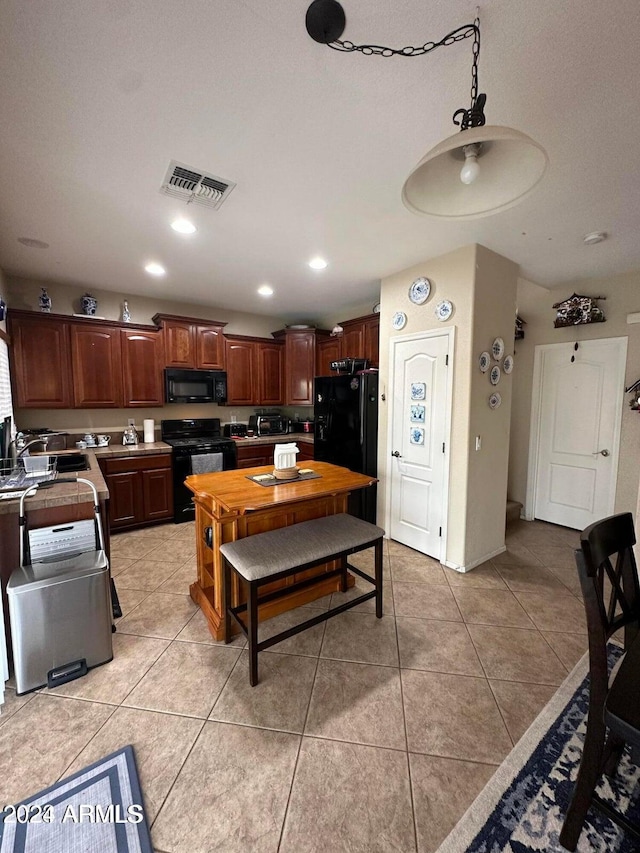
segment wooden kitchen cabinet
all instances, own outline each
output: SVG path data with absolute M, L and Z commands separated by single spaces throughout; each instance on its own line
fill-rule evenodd
M 367 358 L 371 367 L 377 367 L 379 363 L 379 314 L 373 314 L 345 321 L 340 321 L 343 331 L 340 342 L 340 358 Z
M 276 338 L 285 342 L 285 404 L 294 406 L 299 405 L 313 405 L 313 381 L 316 374 L 317 348 L 321 342 L 326 340 L 330 333 L 324 330 L 314 329 L 293 329 L 289 328 L 273 333 Z
M 32 312 L 22 312 L 10 311 L 8 321 L 8 328 L 11 340 L 10 365 L 13 382 L 14 404 L 16 408 L 70 408 L 73 404 L 73 398 L 69 335 L 69 325 L 62 315 L 43 315 Z
M 283 368 L 284 348 L 282 343 L 266 339 L 237 336 L 226 336 L 227 405 L 252 405 L 275 406 L 284 404 L 283 377 Z
M 123 404 L 122 360 L 120 328 L 107 325 L 96 326 L 91 322 L 71 324 L 70 331 L 74 407 L 79 408 L 121 408 Z
M 154 455 L 119 457 L 108 457 L 100 459 L 100 465 L 109 493 L 109 511 L 110 529 L 114 530 L 144 526 L 150 523 L 173 519 L 173 485 L 170 453 Z
M 251 468 L 266 465 L 273 464 L 274 448 L 275 444 L 264 444 L 260 445 L 237 446 L 237 468 Z
M 148 331 L 121 329 L 124 407 L 164 406 L 163 386 L 163 339 L 160 331 Z
M 164 337 L 165 362 L 164 366 L 191 369 L 225 369 L 225 353 L 223 329 L 226 324 L 215 321 L 209 322 L 203 319 L 158 313 L 152 318 L 154 323 L 162 328 Z
M 299 441 L 298 444 L 299 452 L 297 456 L 297 463 L 300 467 L 300 463 L 306 462 L 314 459 L 314 445 L 309 442 L 303 442 Z M 292 436 L 293 440 L 296 437 Z
M 319 342 L 316 348 L 316 376 L 325 376 L 332 375 L 330 363 L 341 358 L 341 341 L 338 335 Z

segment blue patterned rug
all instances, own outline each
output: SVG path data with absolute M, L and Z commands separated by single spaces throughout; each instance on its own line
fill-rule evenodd
M 588 705 L 588 660 L 586 654 L 512 751 L 451 833 L 438 849 L 437 853 L 549 853 L 566 853 L 558 840 L 567 807 L 571 797 L 582 753 Z M 582 853 L 638 853 L 637 843 L 606 817 L 590 809 L 576 849 Z M 625 750 L 614 781 L 603 778 L 598 789 L 599 794 L 632 820 L 640 824 L 640 768 L 633 764 Z M 610 665 L 621 657 L 621 649 L 610 645 Z
M 6 807 L 0 814 L 0 853 L 152 853 L 152 846 L 144 810 L 133 750 L 132 746 L 127 746 L 59 782 L 51 787 L 13 806 Z

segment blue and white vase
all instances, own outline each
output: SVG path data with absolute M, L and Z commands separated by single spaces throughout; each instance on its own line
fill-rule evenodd
M 123 301 L 122 316 L 122 322 L 127 323 L 131 322 L 131 316 L 127 300 Z
M 46 288 L 41 288 L 41 294 L 39 298 L 39 306 L 41 311 L 46 313 L 50 313 L 52 305 L 51 299 L 47 292 Z
M 81 307 L 84 314 L 88 316 L 92 316 L 96 314 L 97 306 L 97 301 L 94 297 L 87 293 L 81 297 Z
M 6 304 L 1 295 L 0 297 L 0 321 L 4 321 L 6 316 Z

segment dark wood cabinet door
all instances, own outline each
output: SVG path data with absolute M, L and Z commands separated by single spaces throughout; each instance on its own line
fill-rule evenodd
M 90 323 L 71 324 L 70 330 L 74 394 L 74 403 L 76 408 L 123 407 L 122 381 L 122 366 L 120 328 L 106 326 L 92 327 Z
M 314 445 L 308 442 L 303 442 L 299 441 L 298 444 L 299 452 L 297 456 L 297 460 L 298 466 L 302 462 L 314 459 Z
M 195 368 L 195 327 L 189 322 L 172 321 L 164 321 L 165 351 L 165 366 L 174 367 Z
M 332 375 L 330 364 L 341 357 L 341 351 L 340 338 L 336 337 L 332 337 L 317 344 L 316 351 L 316 376 L 325 376 Z
M 315 373 L 315 330 L 296 332 L 287 332 L 286 339 L 286 403 L 290 405 L 313 405 L 313 381 Z
M 170 468 L 152 470 L 144 470 L 140 472 L 141 480 L 143 509 L 144 519 L 148 521 L 154 521 L 173 518 L 173 494 L 172 473 Z
M 73 404 L 71 365 L 69 354 L 69 328 L 67 323 L 56 321 L 53 317 L 13 318 L 9 314 L 9 332 L 11 337 L 10 364 L 13 378 L 14 404 L 16 408 L 70 408 Z
M 364 358 L 364 334 L 362 324 L 358 325 L 351 327 L 345 325 L 341 341 L 341 358 L 347 358 L 355 357 Z
M 273 459 L 274 444 L 267 445 L 237 446 L 237 468 L 250 468 L 263 466 L 273 463 Z
M 142 523 L 144 518 L 142 495 L 139 472 L 133 471 L 124 473 L 106 474 L 105 479 L 109 493 L 109 508 L 110 526 L 112 530 Z
M 195 331 L 196 349 L 196 366 L 201 369 L 224 369 L 224 345 L 223 326 L 197 326 Z
M 379 315 L 376 315 L 369 320 L 365 321 L 363 328 L 364 344 L 364 351 L 363 356 L 369 360 L 370 366 L 379 367 Z
M 261 343 L 257 346 L 259 386 L 259 398 L 258 403 L 262 405 L 284 405 L 283 371 L 284 349 L 283 344 L 275 343 Z
M 228 388 L 227 389 L 227 405 L 253 405 L 258 403 L 257 383 L 257 348 L 255 343 L 248 341 L 232 340 L 226 338 L 226 367 Z
M 163 337 L 161 332 L 151 332 L 121 329 L 124 397 L 124 407 L 162 406 L 164 401 L 163 394 Z

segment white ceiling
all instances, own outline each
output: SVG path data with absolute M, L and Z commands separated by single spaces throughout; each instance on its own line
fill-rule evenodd
M 413 59 L 340 54 L 310 40 L 304 26 L 306 0 L 1 0 L 0 19 L 0 267 L 7 273 L 129 293 L 181 298 L 193 302 L 305 320 L 377 299 L 380 278 L 423 260 L 476 241 L 520 263 L 523 276 L 546 286 L 640 268 L 640 171 L 638 167 L 640 54 L 640 3 L 636 0 L 584 3 L 577 0 L 486 0 L 481 9 L 480 91 L 487 92 L 487 123 L 510 125 L 530 135 L 547 149 L 551 165 L 540 187 L 519 206 L 495 216 L 460 224 L 409 214 L 399 197 L 404 178 L 428 149 L 453 132 L 452 112 L 469 104 L 471 41 Z M 400 47 L 436 39 L 474 17 L 475 6 L 458 0 L 343 0 L 348 23 L 343 38 Z M 238 183 L 219 211 L 182 203 L 158 192 L 171 159 Z M 188 213 L 199 231 L 187 239 L 168 229 L 171 219 Z M 164 280 L 151 279 L 141 268 L 150 259 L 161 261 L 169 272 Z M 583 246 L 582 235 L 594 230 L 608 231 L 611 239 L 594 247 Z M 310 271 L 305 262 L 318 253 L 331 263 L 325 272 Z M 27 248 L 16 241 L 21 236 L 47 241 L 49 250 Z M 256 295 L 256 288 L 267 281 L 276 291 L 269 301 Z

